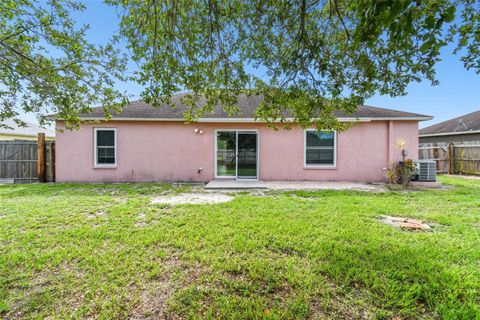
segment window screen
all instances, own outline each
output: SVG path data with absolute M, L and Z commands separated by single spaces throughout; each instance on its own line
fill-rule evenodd
M 116 164 L 115 151 L 115 130 L 111 129 L 95 129 L 96 139 L 96 165 L 112 165 Z
M 306 131 L 305 152 L 305 159 L 306 165 L 320 165 L 331 166 L 335 165 L 335 131 Z

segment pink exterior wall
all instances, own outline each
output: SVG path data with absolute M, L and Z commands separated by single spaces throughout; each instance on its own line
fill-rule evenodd
M 418 121 L 376 121 L 361 123 L 338 135 L 337 144 L 337 161 L 336 168 L 320 169 L 304 168 L 304 131 L 296 126 L 290 131 L 269 129 L 265 124 L 225 123 L 207 123 L 185 124 L 181 122 L 149 122 L 111 121 L 94 125 L 86 124 L 78 131 L 65 131 L 56 133 L 56 178 L 58 182 L 75 181 L 106 181 L 110 182 L 131 181 L 155 181 L 164 180 L 187 181 L 208 181 L 214 179 L 215 143 L 215 129 L 259 129 L 259 180 L 328 180 L 351 181 L 384 181 L 384 170 L 394 159 L 402 159 L 394 143 L 399 137 L 408 141 L 409 157 L 416 158 L 418 143 Z M 104 128 L 113 126 L 117 132 L 117 165 L 116 169 L 94 168 L 94 128 Z M 63 129 L 62 122 L 57 121 L 57 129 Z M 203 130 L 203 134 L 195 133 L 195 128 Z M 200 166 L 202 171 L 198 173 Z

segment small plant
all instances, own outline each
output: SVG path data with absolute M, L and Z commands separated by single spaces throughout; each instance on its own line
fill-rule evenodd
M 385 175 L 389 182 L 389 184 L 396 184 L 398 180 L 396 169 L 395 166 L 396 168 L 395 164 L 393 168 L 388 168 L 386 171 Z
M 415 165 L 412 159 L 407 159 L 407 160 L 399 162 L 395 167 L 395 171 L 397 178 L 397 182 L 403 185 L 404 188 L 407 188 L 410 182 L 413 178 L 415 174 Z

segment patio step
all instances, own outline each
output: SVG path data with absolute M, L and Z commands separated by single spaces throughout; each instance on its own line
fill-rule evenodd
M 205 187 L 205 189 L 267 189 L 267 188 L 266 184 L 262 181 L 244 181 L 225 179 L 218 179 L 208 182 L 208 183 Z

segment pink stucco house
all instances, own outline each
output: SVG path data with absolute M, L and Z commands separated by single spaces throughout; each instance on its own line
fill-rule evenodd
M 399 138 L 406 140 L 410 157 L 416 158 L 418 143 L 418 122 L 431 119 L 429 116 L 361 105 L 353 115 L 336 114 L 340 121 L 359 121 L 356 125 L 345 132 L 305 130 L 293 124 L 291 130 L 273 130 L 264 123 L 255 121 L 254 112 L 262 97 L 241 95 L 238 102 L 240 111 L 235 117 L 228 117 L 220 108 L 209 113 L 194 123 L 185 123 L 183 117 L 184 107 L 176 100 L 177 107 L 154 108 L 141 101 L 129 103 L 120 114 L 114 114 L 111 120 L 105 121 L 101 108 L 94 109 L 91 113 L 82 115 L 83 120 L 99 120 L 94 123 L 86 123 L 77 131 L 57 131 L 56 144 L 56 178 L 58 182 L 77 181 L 91 182 L 152 181 L 195 181 L 206 182 L 213 179 L 296 180 L 383 181 L 385 173 L 383 169 L 401 158 L 395 144 Z M 57 129 L 63 129 L 62 119 L 56 119 Z

